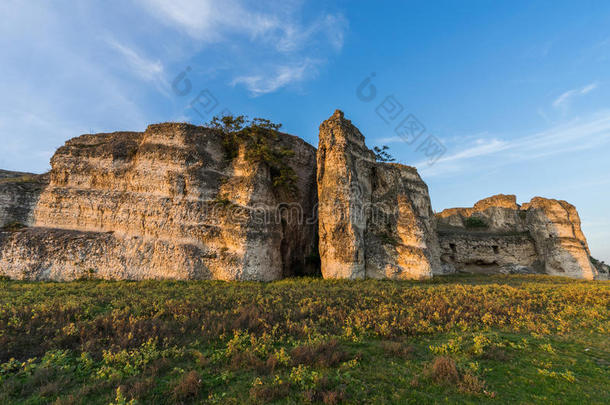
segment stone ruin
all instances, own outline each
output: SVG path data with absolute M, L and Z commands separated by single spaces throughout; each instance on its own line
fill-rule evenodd
M 471 208 L 453 208 L 434 215 L 427 187 L 413 167 L 376 161 L 375 153 L 366 147 L 363 134 L 338 110 L 320 126 L 319 149 L 292 135 L 276 132 L 269 147 L 286 152 L 286 164 L 294 174 L 294 187 L 290 192 L 276 186 L 274 169 L 265 162 L 252 162 L 244 145 L 239 145 L 229 160 L 218 132 L 210 128 L 178 123 L 152 124 L 143 132 L 120 132 L 80 136 L 66 142 L 51 159 L 51 172 L 41 175 L 0 171 L 0 275 L 15 279 L 40 280 L 70 280 L 91 277 L 109 279 L 201 279 L 269 281 L 297 275 L 321 275 L 326 278 L 423 279 L 456 272 L 497 273 L 538 273 L 590 279 L 607 277 L 608 268 L 591 258 L 576 209 L 566 202 L 537 197 L 519 207 L 514 196 L 498 195 L 478 202 Z

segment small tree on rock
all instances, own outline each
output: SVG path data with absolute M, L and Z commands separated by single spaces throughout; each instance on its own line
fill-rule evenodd
M 387 145 L 383 145 L 381 148 L 376 146 L 374 147 L 374 151 L 376 158 L 377 161 L 382 162 L 394 162 L 395 158 L 388 152 L 389 148 Z

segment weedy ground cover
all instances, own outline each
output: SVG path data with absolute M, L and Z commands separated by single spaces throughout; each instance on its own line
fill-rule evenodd
M 451 276 L 422 282 L 406 281 L 291 279 L 270 283 L 199 281 L 106 281 L 92 280 L 64 283 L 0 281 L 0 403 L 56 404 L 273 403 L 479 403 L 610 403 L 608 384 L 610 376 L 610 284 L 542 276 Z

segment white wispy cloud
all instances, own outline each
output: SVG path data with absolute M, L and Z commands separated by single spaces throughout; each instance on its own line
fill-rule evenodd
M 151 60 L 141 55 L 135 50 L 124 44 L 120 43 L 116 40 L 112 38 L 107 38 L 106 41 L 111 47 L 121 53 L 125 57 L 129 64 L 134 70 L 135 73 L 143 79 L 151 81 L 159 80 L 162 76 L 164 72 L 163 64 L 158 60 Z
M 581 88 L 573 89 L 565 92 L 555 99 L 552 104 L 556 108 L 558 108 L 567 105 L 574 97 L 587 94 L 594 90 L 598 87 L 598 83 L 591 83 Z
M 340 48 L 343 44 L 343 32 L 347 23 L 342 15 L 322 14 L 306 24 L 299 21 L 298 15 L 303 3 L 299 1 L 276 1 L 260 2 L 241 0 L 175 0 L 170 2 L 163 0 L 138 0 L 146 9 L 163 23 L 173 27 L 199 41 L 208 42 L 219 42 L 235 35 L 244 35 L 254 42 L 259 41 L 273 44 L 281 52 L 291 52 L 301 48 L 316 35 L 323 34 L 333 47 Z
M 214 13 L 214 2 L 210 1 L 174 0 L 175 1 L 155 0 L 139 0 L 139 3 L 150 12 L 156 16 L 161 23 L 175 27 L 189 35 L 200 39 L 211 40 L 217 37 L 218 33 L 214 29 L 218 13 Z
M 231 84 L 234 85 L 243 84 L 255 96 L 273 92 L 291 83 L 302 81 L 305 77 L 309 77 L 316 74 L 316 69 L 317 61 L 306 60 L 298 64 L 282 66 L 277 66 L 273 75 L 263 74 L 258 74 L 247 76 L 236 77 Z
M 469 143 L 467 147 L 442 157 L 431 167 L 424 159 L 416 164 L 426 176 L 437 176 L 451 174 L 460 175 L 465 171 L 483 167 L 489 167 L 536 159 L 556 155 L 591 149 L 610 143 L 610 109 L 590 115 L 586 118 L 574 120 L 567 124 L 555 126 L 547 130 L 530 135 L 508 140 L 497 137 L 485 137 Z M 482 163 L 479 159 L 488 158 L 493 160 Z
M 289 30 L 290 25 L 280 19 L 277 14 L 256 10 L 254 3 L 249 4 L 245 1 L 235 0 L 216 1 L 212 0 L 175 0 L 171 1 L 159 0 L 138 0 L 151 13 L 159 18 L 160 22 L 179 30 L 197 40 L 209 42 L 221 41 L 228 34 L 241 34 L 254 38 Z
M 171 97 L 169 86 L 164 67 L 160 60 L 153 60 L 142 55 L 141 52 L 123 43 L 118 42 L 115 38 L 110 37 L 105 39 L 106 43 L 114 50 L 121 54 L 125 59 L 130 72 L 142 80 L 153 83 L 158 91 L 167 97 Z
M 469 148 L 448 156 L 442 159 L 443 162 L 458 161 L 496 153 L 505 150 L 510 147 L 510 143 L 496 139 L 478 139 L 474 144 L 474 145 Z
M 185 35 L 198 46 L 204 49 L 208 45 L 226 46 L 225 53 L 232 55 L 231 73 L 233 77 L 229 83 L 233 85 L 243 85 L 254 96 L 273 92 L 294 83 L 298 83 L 314 77 L 319 67 L 326 61 L 328 56 L 341 50 L 348 25 L 347 20 L 340 14 L 321 13 L 305 22 L 302 15 L 303 2 L 291 0 L 263 2 L 244 0 L 175 0 L 171 2 L 160 0 L 137 0 L 146 10 L 164 24 Z
M 316 37 L 320 35 L 333 49 L 339 51 L 343 47 L 345 31 L 347 27 L 347 20 L 341 15 L 326 14 L 319 17 L 315 20 L 306 25 L 295 23 L 291 23 L 284 25 L 280 31 L 282 33 L 278 38 L 271 38 L 275 41 L 277 39 L 276 45 L 276 49 L 281 52 L 290 52 L 297 51 L 305 46 Z

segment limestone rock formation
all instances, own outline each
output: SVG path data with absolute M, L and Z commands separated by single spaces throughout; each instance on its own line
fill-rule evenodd
M 446 209 L 437 215 L 439 227 L 446 225 L 461 228 L 465 227 L 464 220 L 467 218 L 479 218 L 484 221 L 488 230 L 497 232 L 517 230 L 521 232 L 526 231 L 518 216 L 519 207 L 516 201 L 516 196 L 499 194 L 479 201 L 471 208 L 454 208 Z
M 290 193 L 275 187 L 268 165 L 246 160 L 246 145 L 239 145 L 234 158 L 227 159 L 219 131 L 186 124 L 168 124 L 150 125 L 145 132 L 122 132 L 82 136 L 69 141 L 57 151 L 51 161 L 50 184 L 41 194 L 34 213 L 33 228 L 0 234 L 0 272 L 13 278 L 44 279 L 71 279 L 94 273 L 96 277 L 133 279 L 154 278 L 243 280 L 274 280 L 294 273 L 296 268 L 305 266 L 307 257 L 316 253 L 316 224 L 314 219 L 316 155 L 315 148 L 296 137 L 278 133 L 273 145 L 293 151 L 289 164 L 296 173 L 296 192 Z
M 608 265 L 591 257 L 591 260 L 596 269 L 598 273 L 597 277 L 596 278 L 604 280 L 608 280 L 610 277 L 610 265 Z
M 52 157 L 50 174 L 38 175 L 0 170 L 0 276 L 36 280 L 70 280 L 82 277 L 122 279 L 170 278 L 268 281 L 299 274 L 312 275 L 320 271 L 325 278 L 419 279 L 459 271 L 490 273 L 540 273 L 589 279 L 608 278 L 610 267 L 591 258 L 576 208 L 566 202 L 537 197 L 520 207 L 514 195 L 497 195 L 477 202 L 472 208 L 452 208 L 433 215 L 427 187 L 413 167 L 376 161 L 376 154 L 366 147 L 363 134 L 338 110 L 320 126 L 319 151 L 299 138 L 275 131 L 275 126 L 264 127 L 270 132 L 229 133 L 210 128 L 174 123 L 150 125 L 145 132 L 121 132 L 80 136 L 66 142 Z
M 590 258 L 590 253 L 586 239 L 581 229 L 580 219 L 575 207 L 565 201 L 535 197 L 528 203 L 523 205 L 522 209 L 526 211 L 526 222 L 530 233 L 536 242 L 540 256 L 545 264 L 545 273 L 550 274 L 589 279 L 593 279 L 598 273 Z
M 42 191 L 48 183 L 48 175 L 37 175 L 29 173 L 12 172 L 0 170 L 0 228 L 9 227 L 13 228 L 32 225 L 33 219 L 33 213 Z
M 440 266 L 438 242 L 434 230 L 434 216 L 431 209 L 427 186 L 420 178 L 415 168 L 401 165 L 376 162 L 374 153 L 366 147 L 363 135 L 338 109 L 330 118 L 320 125 L 318 160 L 319 240 L 322 273 L 325 278 L 386 278 L 395 279 L 431 277 L 434 269 Z
M 436 215 L 443 262 L 463 271 L 490 272 L 511 272 L 516 266 L 520 266 L 520 272 L 533 272 L 589 279 L 595 278 L 599 273 L 591 261 L 588 245 L 580 226 L 580 221 L 576 208 L 567 202 L 537 197 L 533 198 L 530 202 L 519 206 L 514 195 L 498 195 L 480 201 L 471 208 L 455 208 L 445 210 Z

